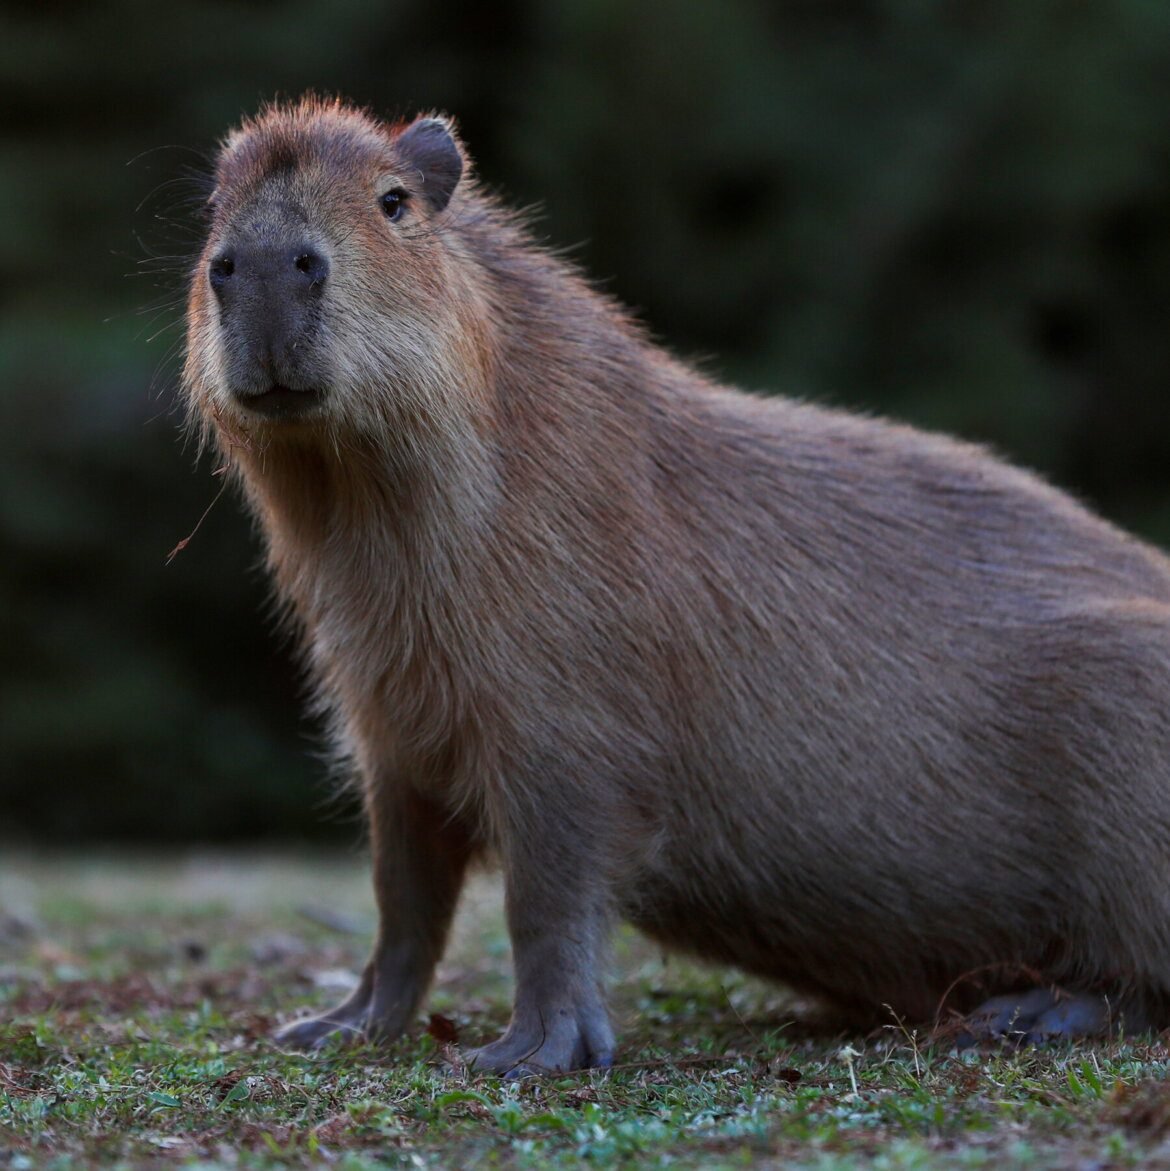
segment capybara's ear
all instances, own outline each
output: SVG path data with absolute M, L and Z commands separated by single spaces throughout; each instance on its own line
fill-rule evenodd
M 416 173 L 420 181 L 419 193 L 434 212 L 442 211 L 447 205 L 464 171 L 464 156 L 449 120 L 441 117 L 428 116 L 419 118 L 405 127 L 397 137 L 396 146 L 406 168 Z

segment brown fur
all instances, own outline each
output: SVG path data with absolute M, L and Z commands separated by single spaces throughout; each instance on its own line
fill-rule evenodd
M 961 442 L 790 401 L 754 398 L 714 385 L 652 344 L 622 310 L 545 251 L 465 173 L 453 190 L 404 134 L 342 105 L 312 99 L 268 110 L 227 139 L 218 164 L 213 227 L 191 285 L 186 383 L 194 416 L 227 453 L 262 530 L 277 590 L 301 628 L 320 695 L 364 789 L 382 926 L 360 990 L 333 1013 L 290 1027 L 287 1040 L 311 1045 L 337 1029 L 394 1035 L 412 1020 L 439 955 L 468 860 L 489 850 L 502 861 L 518 980 L 510 1030 L 476 1057 L 488 1069 L 562 1068 L 611 1060 L 613 1044 L 599 979 L 609 921 L 621 915 L 664 943 L 784 981 L 846 1008 L 883 1006 L 924 1021 L 962 973 L 994 966 L 1109 995 L 1133 1020 L 1165 1021 L 1170 977 L 1170 563 L 1039 480 Z M 219 305 L 206 274 L 226 248 L 305 237 L 330 265 L 284 357 L 249 338 L 255 315 Z M 276 418 L 251 410 L 240 389 L 261 368 L 271 380 L 324 390 L 320 404 Z M 377 202 L 391 187 L 409 192 L 406 215 L 390 223 Z

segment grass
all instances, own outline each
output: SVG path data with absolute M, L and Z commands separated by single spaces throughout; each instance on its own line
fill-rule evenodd
M 613 995 L 623 1063 L 612 1072 L 510 1082 L 468 1075 L 451 1040 L 475 1044 L 504 1027 L 509 1001 L 508 955 L 497 888 L 485 878 L 470 889 L 428 1010 L 437 1015 L 387 1051 L 341 1046 L 313 1058 L 279 1051 L 266 1037 L 291 1012 L 335 1000 L 360 968 L 373 915 L 364 867 L 356 857 L 204 855 L 165 860 L 120 855 L 40 858 L 8 850 L 0 867 L 0 1168 L 171 1167 L 266 1169 L 309 1164 L 341 1168 L 615 1166 L 702 1168 L 1076 1168 L 1170 1167 L 1170 1089 L 1162 1041 L 1111 1043 L 1045 1051 L 951 1053 L 896 1023 L 868 1037 L 827 1035 L 792 1023 L 794 1005 L 781 991 L 728 972 L 666 960 L 633 934 L 619 939 Z

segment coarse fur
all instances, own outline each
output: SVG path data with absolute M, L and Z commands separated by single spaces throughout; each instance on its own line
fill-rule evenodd
M 1039 480 L 973 446 L 899 425 L 717 386 L 668 354 L 479 188 L 451 123 L 433 117 L 389 126 L 339 102 L 312 98 L 268 108 L 223 143 L 207 245 L 192 277 L 185 381 L 194 421 L 223 450 L 261 527 L 276 588 L 301 630 L 322 704 L 363 788 L 381 927 L 359 990 L 335 1011 L 288 1027 L 285 1039 L 308 1046 L 339 1030 L 391 1036 L 410 1024 L 434 972 L 468 861 L 490 851 L 502 864 L 518 986 L 507 1033 L 474 1055 L 478 1066 L 503 1072 L 609 1063 L 615 1048 L 600 983 L 608 925 L 621 916 L 665 944 L 776 979 L 851 1011 L 888 1007 L 911 1020 L 930 1020 L 968 972 L 998 972 L 1104 996 L 1130 1023 L 1165 1024 L 1170 994 L 1170 562 Z

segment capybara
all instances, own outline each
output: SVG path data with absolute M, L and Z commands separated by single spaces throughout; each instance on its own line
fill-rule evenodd
M 1047 1037 L 1167 1024 L 1170 989 L 1170 562 L 1037 478 L 963 442 L 800 402 L 726 389 L 672 356 L 478 185 L 452 122 L 436 116 L 388 125 L 338 101 L 310 97 L 267 109 L 226 138 L 218 159 L 207 240 L 191 278 L 185 387 L 194 424 L 223 452 L 261 529 L 276 591 L 300 634 L 320 704 L 365 800 L 381 924 L 359 987 L 340 1007 L 282 1030 L 286 1043 L 309 1047 L 338 1032 L 389 1038 L 411 1024 L 438 961 L 468 865 L 482 855 L 502 867 L 516 982 L 513 1015 L 504 1036 L 469 1055 L 476 1068 L 507 1073 L 608 1065 L 615 1053 L 602 979 L 610 925 L 623 918 L 663 944 L 780 981 L 852 1014 L 889 1011 L 930 1022 L 944 1002 L 972 1010 L 972 1029 Z

